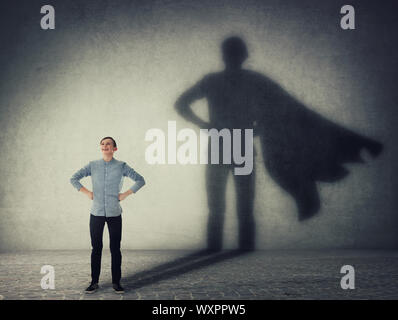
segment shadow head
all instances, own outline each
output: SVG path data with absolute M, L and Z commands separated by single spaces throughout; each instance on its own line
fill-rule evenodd
M 242 64 L 248 57 L 248 52 L 247 47 L 244 41 L 240 37 L 236 36 L 232 36 L 225 39 L 222 43 L 221 50 L 222 48 L 222 54 L 223 60 L 227 68 L 232 69 L 236 69 L 241 68 Z

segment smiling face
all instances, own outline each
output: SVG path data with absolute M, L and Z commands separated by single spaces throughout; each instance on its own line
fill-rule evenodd
M 100 143 L 100 149 L 104 156 L 113 156 L 113 154 L 117 149 L 114 145 L 114 143 L 112 139 L 106 138 L 107 139 L 103 139 Z

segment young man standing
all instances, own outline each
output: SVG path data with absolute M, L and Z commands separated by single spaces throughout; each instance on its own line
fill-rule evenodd
M 124 290 L 120 285 L 121 273 L 121 262 L 122 258 L 120 248 L 122 228 L 122 219 L 121 217 L 122 209 L 119 203 L 132 193 L 136 193 L 145 183 L 145 179 L 124 162 L 115 159 L 113 155 L 117 148 L 115 140 L 111 137 L 105 137 L 100 142 L 100 146 L 103 158 L 99 160 L 91 161 L 84 167 L 75 173 L 70 180 L 71 184 L 79 191 L 87 195 L 93 202 L 90 217 L 90 232 L 92 248 L 91 257 L 91 285 L 86 289 L 86 293 L 93 293 L 98 289 L 98 285 L 101 265 L 103 229 L 106 221 L 108 227 L 110 240 L 111 261 L 112 281 L 115 292 L 123 294 Z M 119 193 L 122 187 L 124 176 L 132 179 L 135 183 L 130 189 L 123 193 Z M 87 189 L 78 181 L 83 178 L 91 175 L 92 180 L 93 192 Z

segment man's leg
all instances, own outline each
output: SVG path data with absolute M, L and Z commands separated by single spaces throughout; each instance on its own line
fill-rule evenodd
M 102 240 L 103 236 L 103 232 L 105 221 L 105 217 L 95 216 L 91 214 L 90 217 L 90 232 L 92 249 L 91 256 L 91 271 L 92 283 L 98 283 L 100 274 L 101 264 L 101 260 L 103 244 Z
M 234 176 L 235 183 L 236 189 L 237 207 L 237 211 L 239 227 L 239 249 L 244 250 L 251 250 L 255 249 L 255 223 L 253 215 L 254 198 L 255 190 L 255 176 L 254 169 L 250 175 L 238 175 Z
M 112 279 L 112 283 L 119 284 L 121 277 L 121 267 L 122 257 L 120 247 L 122 232 L 122 220 L 121 215 L 117 217 L 107 217 L 107 224 L 109 232 L 110 240 L 111 261 Z
M 207 249 L 217 251 L 222 249 L 223 227 L 224 222 L 225 204 L 226 183 L 230 169 L 228 165 L 208 164 L 206 170 L 206 187 L 208 203 L 209 213 L 207 229 Z

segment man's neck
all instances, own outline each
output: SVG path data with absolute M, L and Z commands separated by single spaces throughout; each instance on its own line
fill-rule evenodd
M 242 70 L 242 65 L 230 65 L 228 64 L 225 66 L 225 70 L 228 71 L 238 71 Z
M 107 162 L 109 162 L 113 159 L 113 155 L 109 156 L 103 156 L 103 160 Z

